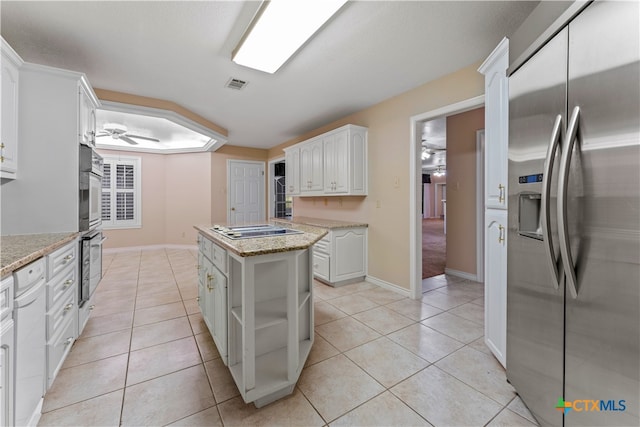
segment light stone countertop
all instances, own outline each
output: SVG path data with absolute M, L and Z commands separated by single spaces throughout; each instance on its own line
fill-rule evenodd
M 10 274 L 14 271 L 50 253 L 75 239 L 80 234 L 77 232 L 67 232 L 65 233 L 55 233 L 33 234 L 20 235 L 0 236 L 0 278 Z
M 242 257 L 257 256 L 272 253 L 285 252 L 306 249 L 312 246 L 328 233 L 326 229 L 305 225 L 288 223 L 286 227 L 302 231 L 304 234 L 294 234 L 282 236 L 273 236 L 233 240 L 211 230 L 212 225 L 196 225 L 194 228 L 204 234 L 211 240 L 228 250 Z M 276 221 L 268 221 L 272 224 Z M 220 225 L 227 226 L 226 224 L 218 224 Z
M 272 221 L 279 222 L 294 224 L 299 224 L 330 229 L 355 228 L 356 227 L 368 227 L 367 223 L 333 220 L 316 218 L 308 217 L 292 217 L 291 219 L 277 218 L 272 218 Z

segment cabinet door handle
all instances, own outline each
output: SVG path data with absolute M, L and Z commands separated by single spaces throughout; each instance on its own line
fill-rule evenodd
M 65 306 L 63 311 L 66 312 L 72 309 L 74 304 L 72 303 L 70 303 Z
M 498 187 L 499 189 L 499 201 L 500 203 L 504 202 L 505 198 L 504 189 L 505 191 L 505 186 L 504 186 L 501 184 L 500 183 Z
M 504 242 L 504 227 L 501 225 L 499 225 L 499 235 L 498 242 L 500 243 Z
M 67 289 L 68 287 L 74 283 L 74 281 L 73 279 L 69 279 L 64 282 L 64 284 L 63 289 Z
M 95 309 L 95 305 L 90 305 L 89 308 L 90 311 Z
M 2 157 L 0 154 L 0 162 L 4 162 L 4 158 L 5 159 L 3 155 Z
M 66 346 L 70 345 L 73 341 L 74 338 L 73 337 L 69 337 L 65 340 L 64 345 L 65 346 Z
M 0 149 L 4 149 L 5 148 L 5 144 L 4 143 L 0 143 Z

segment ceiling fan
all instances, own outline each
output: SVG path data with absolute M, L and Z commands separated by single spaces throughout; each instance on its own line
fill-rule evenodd
M 108 123 L 104 125 L 102 132 L 97 133 L 96 137 L 101 137 L 110 136 L 114 139 L 119 139 L 133 145 L 139 145 L 133 138 L 159 142 L 159 139 L 155 138 L 137 135 L 129 134 L 127 132 L 127 127 L 123 125 L 114 123 Z

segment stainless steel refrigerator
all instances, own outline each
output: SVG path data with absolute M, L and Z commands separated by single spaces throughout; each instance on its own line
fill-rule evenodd
M 573 426 L 640 425 L 640 91 L 639 2 L 595 2 L 588 5 L 529 51 L 534 52 L 527 61 L 509 71 L 509 185 L 507 323 L 507 378 L 541 425 Z

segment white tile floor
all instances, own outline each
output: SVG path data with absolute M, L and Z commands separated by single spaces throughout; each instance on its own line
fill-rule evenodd
M 294 393 L 260 410 L 243 402 L 227 368 L 223 365 L 201 316 L 195 299 L 197 294 L 196 253 L 190 250 L 153 250 L 104 255 L 105 275 L 97 291 L 96 308 L 82 336 L 78 339 L 45 400 L 40 425 L 72 426 L 125 425 L 145 426 L 168 425 L 230 425 L 434 426 L 530 426 L 536 423 L 506 380 L 504 371 L 485 346 L 483 340 L 483 288 L 481 284 L 445 275 L 424 280 L 422 301 L 411 300 L 369 283 L 361 283 L 335 288 L 315 283 L 315 343 Z

